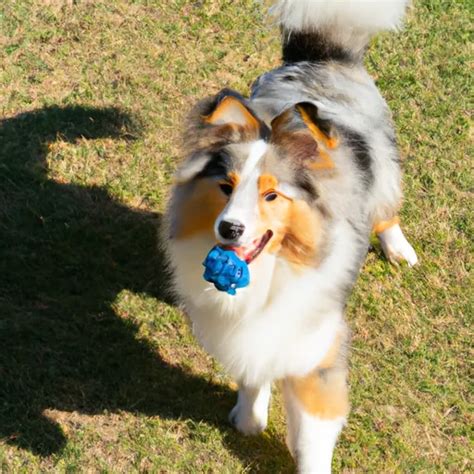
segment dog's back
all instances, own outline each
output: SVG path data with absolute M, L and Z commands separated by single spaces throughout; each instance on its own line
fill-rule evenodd
M 281 0 L 271 9 L 281 25 L 283 66 L 261 76 L 252 87 L 252 106 L 269 122 L 291 105 L 299 102 L 308 101 L 318 106 L 319 115 L 351 133 L 353 142 L 359 144 L 359 166 L 371 190 L 367 209 L 371 216 L 373 228 L 378 235 L 387 258 L 395 263 L 405 261 L 411 266 L 417 264 L 417 256 L 401 231 L 397 214 L 401 201 L 399 155 L 389 110 L 373 81 L 364 68 L 363 61 L 371 36 L 380 30 L 395 29 L 400 25 L 408 0 L 392 0 L 377 2 L 367 0 L 345 1 L 323 0 Z

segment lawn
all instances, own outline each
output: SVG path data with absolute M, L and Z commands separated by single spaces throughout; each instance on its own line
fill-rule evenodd
M 277 389 L 268 430 L 260 437 L 244 438 L 229 427 L 226 416 L 235 401 L 235 387 L 218 365 L 197 346 L 165 287 L 167 277 L 157 245 L 157 229 L 179 153 L 183 119 L 192 103 L 227 86 L 246 93 L 256 76 L 280 63 L 278 30 L 270 25 L 259 2 L 220 0 L 63 1 L 3 0 L 0 11 L 0 472 L 291 472 L 295 469 L 284 445 L 285 424 Z M 470 332 L 473 310 L 471 266 L 473 245 L 473 162 L 469 155 L 470 40 L 474 11 L 469 1 L 417 0 L 409 14 L 404 31 L 374 39 L 366 63 L 392 109 L 405 165 L 403 225 L 421 260 L 414 269 L 389 265 L 375 242 L 348 306 L 347 317 L 353 333 L 350 377 L 352 413 L 338 445 L 333 465 L 336 472 L 472 472 L 472 394 L 469 380 Z

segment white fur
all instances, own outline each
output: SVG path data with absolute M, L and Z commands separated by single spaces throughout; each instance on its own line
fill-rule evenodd
M 240 177 L 242 181 L 248 180 L 250 176 L 255 175 L 255 171 L 261 159 L 267 150 L 268 146 L 264 140 L 259 140 L 252 143 L 249 152 L 249 154 L 242 170 Z
M 397 224 L 378 234 L 383 250 L 386 256 L 391 262 L 396 263 L 403 261 L 406 261 L 410 267 L 415 265 L 418 261 L 418 259 L 415 251 L 407 240 L 398 224 Z
M 178 293 L 184 297 L 186 307 L 193 324 L 193 332 L 205 349 L 216 357 L 233 377 L 246 385 L 255 387 L 289 375 L 304 375 L 316 366 L 327 353 L 342 325 L 342 304 L 336 285 L 353 266 L 353 237 L 350 226 L 345 222 L 340 222 L 332 230 L 328 238 L 338 250 L 330 254 L 318 268 L 296 269 L 283 260 L 264 252 L 250 265 L 250 284 L 232 296 L 217 290 L 202 278 L 203 268 L 199 265 L 213 244 L 213 236 L 171 241 L 170 246 L 172 261 L 176 264 L 175 273 Z
M 329 420 L 322 420 L 308 414 L 309 413 L 301 412 L 299 420 L 299 429 L 295 439 L 295 443 L 293 449 L 298 452 L 298 472 L 306 474 L 330 474 L 331 470 L 332 456 L 337 439 L 345 423 L 345 418 L 340 418 Z
M 328 420 L 324 420 L 312 415 L 305 411 L 298 400 L 294 398 L 291 390 L 286 383 L 283 383 L 283 390 L 287 420 L 287 442 L 288 448 L 298 464 L 298 472 L 308 474 L 330 474 L 333 451 L 339 435 L 346 421 L 345 417 L 340 417 Z
M 260 433 L 266 428 L 268 419 L 268 410 L 271 393 L 271 385 L 269 383 L 257 388 L 243 386 L 239 388 L 237 403 L 229 414 L 229 419 L 239 431 L 246 435 L 255 435 Z
M 319 31 L 323 32 L 336 43 L 348 48 L 358 50 L 364 47 L 371 35 L 379 31 L 393 29 L 399 26 L 403 17 L 408 0 L 279 0 L 270 12 L 279 19 L 279 23 L 288 31 Z
M 383 30 L 396 28 L 402 20 L 408 0 L 281 0 L 272 8 L 272 13 L 279 16 L 281 25 L 292 31 L 303 30 L 316 30 L 321 28 L 336 27 L 340 30 L 346 29 L 363 30 L 371 33 Z
M 278 191 L 285 196 L 290 198 L 293 199 L 298 199 L 302 197 L 302 194 L 300 190 L 296 187 L 288 183 L 282 182 L 283 183 L 278 183 L 277 187 L 277 191 Z
M 259 164 L 267 149 L 268 145 L 263 140 L 259 140 L 251 144 L 248 157 L 241 173 L 240 179 L 240 183 L 234 191 L 228 203 L 215 222 L 214 231 L 217 239 L 223 243 L 236 243 L 234 242 L 229 242 L 219 234 L 218 228 L 221 221 L 237 222 L 245 226 L 244 232 L 237 243 L 242 244 L 256 238 L 257 216 L 255 210 L 257 209 L 258 193 L 257 181 L 259 176 Z

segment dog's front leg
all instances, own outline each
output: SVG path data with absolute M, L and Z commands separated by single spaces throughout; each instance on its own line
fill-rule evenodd
M 241 432 L 246 435 L 256 435 L 263 431 L 267 426 L 268 414 L 268 410 L 271 393 L 271 385 L 268 383 L 256 388 L 243 385 L 239 385 L 238 399 L 237 403 L 231 411 L 229 415 L 230 422 Z
M 345 370 L 329 369 L 327 370 L 317 370 L 305 377 L 300 378 L 290 377 L 283 381 L 283 392 L 287 417 L 287 441 L 288 447 L 297 464 L 298 472 L 306 474 L 330 474 L 333 451 L 338 437 L 344 425 L 349 409 Z

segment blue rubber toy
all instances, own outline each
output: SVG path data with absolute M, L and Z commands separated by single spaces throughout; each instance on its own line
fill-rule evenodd
M 250 280 L 250 276 L 247 263 L 239 258 L 235 252 L 231 250 L 227 250 L 217 245 L 211 249 L 203 263 L 205 271 L 203 276 L 205 280 L 214 284 L 219 291 L 225 291 L 231 295 L 236 295 L 236 289 L 248 286 Z

